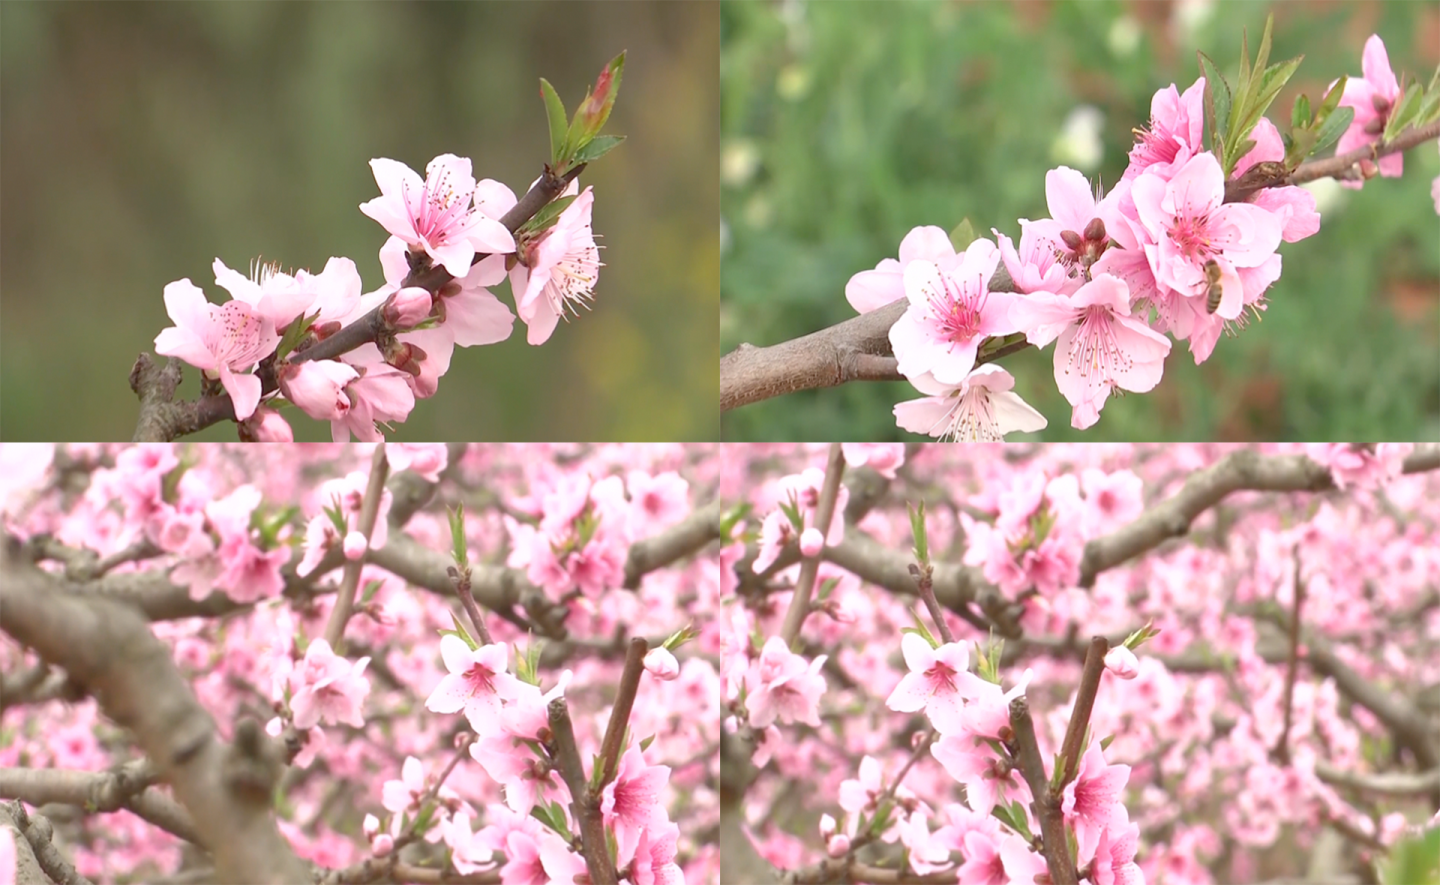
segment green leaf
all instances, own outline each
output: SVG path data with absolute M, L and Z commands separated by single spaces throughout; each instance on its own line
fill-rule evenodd
M 1424 96 L 1414 122 L 1415 126 L 1422 126 L 1434 121 L 1440 114 L 1440 89 L 1432 87 Z
M 562 102 L 552 85 L 545 78 L 540 79 L 542 97 L 546 107 L 552 154 L 552 165 L 558 168 L 564 164 L 565 156 L 567 125 L 566 111 Z
M 361 605 L 368 604 L 373 598 L 383 584 L 381 580 L 372 580 L 366 584 L 361 597 Z
M 1272 12 L 1267 18 L 1260 45 L 1252 71 L 1266 71 L 1271 46 L 1274 17 Z
M 913 632 L 925 639 L 932 649 L 938 648 L 940 644 L 937 639 L 933 636 L 925 626 L 923 621 L 916 610 L 912 609 L 910 611 L 914 625 L 914 628 L 903 628 L 901 633 L 908 632 Z
M 307 317 L 303 316 L 288 324 L 276 349 L 276 362 L 283 360 L 291 353 L 311 327 L 319 315 L 319 311 Z
M 1420 109 L 1422 95 L 1418 83 L 1411 83 L 1392 111 L 1384 130 L 1383 139 L 1388 142 L 1404 131 L 1416 118 Z
M 464 521 L 464 509 L 463 504 L 458 504 L 454 509 L 447 509 L 452 543 L 452 557 L 458 569 L 463 573 L 469 566 Z
M 1440 827 L 1433 827 L 1420 835 L 1404 839 L 1393 847 L 1387 860 L 1381 864 L 1380 881 L 1386 885 L 1440 885 Z
M 1212 60 L 1202 52 L 1198 52 L 1200 67 L 1206 80 L 1205 101 L 1206 131 L 1209 137 L 1208 144 L 1211 150 L 1218 156 L 1222 155 L 1231 111 L 1232 97 L 1229 85 Z
M 747 502 L 731 508 L 722 513 L 720 524 L 720 538 L 722 542 L 729 542 L 732 538 L 734 528 L 752 512 L 753 505 Z
M 521 231 L 538 234 L 553 226 L 559 216 L 577 197 L 573 195 L 557 198 L 544 206 L 527 222 L 521 227 Z
M 602 157 L 611 150 L 625 140 L 625 136 L 604 135 L 595 137 L 577 150 L 573 158 L 573 164 L 590 163 Z
M 956 252 L 963 252 L 977 237 L 970 219 L 966 217 L 949 232 L 949 239 Z
M 839 582 L 840 578 L 836 577 L 831 577 L 823 580 L 817 593 L 816 602 L 824 602 L 831 594 Z
M 908 506 L 914 544 L 914 555 L 918 563 L 923 567 L 929 565 L 928 542 L 924 500 L 922 499 L 918 505 Z
M 1342 75 L 1324 96 L 1319 107 L 1316 109 L 1315 124 L 1321 124 L 1338 107 L 1348 80 L 1348 75 Z
M 472 651 L 478 649 L 478 643 L 468 633 L 463 625 L 456 616 L 451 612 L 453 630 L 449 631 L 441 630 L 442 635 L 449 633 L 457 636 L 463 640 Z
M 639 747 L 642 752 L 646 751 L 655 739 L 656 735 L 652 735 L 639 741 Z
M 1102 751 L 1108 750 L 1108 748 L 1115 738 L 1117 736 L 1113 734 L 1101 739 L 1100 744 Z
M 1317 141 L 1312 149 L 1312 153 L 1322 151 L 1337 140 L 1350 125 L 1353 120 L 1354 112 L 1352 107 L 1337 108 L 1333 113 L 1327 116 L 1324 123 L 1320 125 L 1317 134 Z
M 1312 118 L 1309 100 L 1307 95 L 1302 93 L 1297 96 L 1292 108 L 1291 125 L 1292 129 L 1303 129 L 1308 127 Z

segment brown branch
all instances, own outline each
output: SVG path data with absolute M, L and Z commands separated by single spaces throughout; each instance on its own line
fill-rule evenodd
M 1329 158 L 1302 163 L 1282 184 L 1296 185 L 1326 177 L 1342 177 L 1363 160 L 1375 160 L 1388 155 L 1403 151 L 1440 137 L 1440 120 L 1421 127 L 1412 126 L 1384 145 L 1374 144 L 1358 148 Z
M 716 500 L 695 510 L 680 522 L 651 537 L 632 544 L 627 555 L 623 588 L 632 590 L 637 589 L 644 575 L 694 553 L 719 537 L 721 509 L 720 502 Z
M 1434 768 L 1421 773 L 1390 773 L 1368 774 L 1346 771 L 1321 761 L 1315 764 L 1315 773 L 1318 779 L 1332 785 L 1352 788 L 1362 792 L 1391 797 L 1402 797 L 1420 796 L 1440 790 L 1440 768 Z
M 1284 694 L 1284 710 L 1282 732 L 1273 753 L 1282 765 L 1290 765 L 1290 757 L 1288 740 L 1293 718 L 1293 694 L 1299 661 L 1301 619 L 1306 585 L 1301 576 L 1301 566 L 1298 549 L 1293 557 L 1295 572 L 1292 588 L 1293 602 L 1289 633 L 1289 653 Z
M 73 679 L 95 697 L 108 716 L 131 732 L 191 815 L 199 840 L 213 851 L 219 880 L 282 884 L 309 880 L 308 873 L 279 832 L 271 813 L 269 795 L 256 795 L 256 782 L 239 783 L 231 776 L 237 767 L 256 761 L 238 745 L 228 746 L 215 735 L 215 724 L 174 666 L 169 649 L 152 636 L 145 621 L 131 608 L 101 599 L 78 600 L 61 591 L 55 577 L 19 560 L 15 539 L 5 536 L 0 558 L 0 628 L 53 664 L 66 668 Z
M 1027 699 L 1021 695 L 1010 702 L 1011 727 L 1014 733 L 1013 741 L 1021 772 L 1030 788 L 1033 799 L 1033 808 L 1041 827 L 1044 854 L 1053 885 L 1078 885 L 1078 875 L 1071 857 L 1065 832 L 1061 805 L 1049 791 L 1043 761 L 1039 749 Z
M 792 645 L 798 637 L 810 607 L 810 598 L 818 572 L 819 564 L 824 555 L 823 550 L 815 556 L 802 559 L 799 577 L 784 622 L 781 635 L 787 646 Z M 816 527 L 824 535 L 828 536 L 831 522 L 834 516 L 838 493 L 845 466 L 841 443 L 831 443 L 824 480 L 816 510 Z
M 383 441 L 375 446 L 368 483 L 355 530 L 361 533 L 366 539 L 366 550 L 356 559 L 347 561 L 335 604 L 326 628 L 325 637 L 336 655 L 343 655 L 343 636 L 346 624 L 354 610 L 354 601 L 363 567 L 370 553 L 370 540 L 373 536 L 379 509 L 389 471 L 389 465 L 385 455 L 385 445 Z
M 1193 474 L 1177 494 L 1149 508 L 1131 523 L 1112 533 L 1087 542 L 1081 565 L 1080 587 L 1091 587 L 1098 574 L 1153 548 L 1168 539 L 1184 535 L 1197 517 L 1235 491 L 1323 491 L 1336 488 L 1331 473 L 1327 467 L 1303 455 L 1265 456 L 1248 449 L 1234 452 L 1217 462 Z M 1440 469 L 1440 445 L 1419 446 L 1404 460 L 1403 473 L 1410 474 Z
M 617 772 L 622 743 L 627 729 L 639 682 L 644 672 L 644 659 L 648 651 L 648 641 L 642 637 L 635 637 L 629 644 L 616 698 L 602 743 L 598 763 L 602 772 L 593 796 L 598 801 L 599 793 L 613 778 Z
M 1103 636 L 1094 636 L 1088 648 L 1076 699 L 1062 744 L 1060 759 L 1064 767 L 1064 775 L 1057 783 L 1050 797 L 1057 805 L 1065 786 L 1076 778 L 1081 757 L 1085 749 L 1084 743 L 1094 703 L 1105 667 L 1104 659 L 1109 649 L 1109 640 Z
M 188 813 L 167 794 L 149 785 L 143 776 L 150 767 L 147 763 L 141 766 L 127 765 L 108 772 L 85 772 L 57 769 L 38 769 L 22 768 L 0 769 L 0 798 L 20 800 L 37 807 L 51 802 L 83 807 L 88 811 L 106 813 L 125 810 L 180 838 L 204 846 Z
M 175 401 L 175 392 L 182 379 L 182 363 L 174 358 L 168 359 L 164 367 L 157 366 L 149 353 L 141 353 L 131 371 L 130 386 L 140 400 L 140 411 L 133 441 L 168 442 L 223 421 L 235 421 L 234 409 L 228 394 L 206 395 L 195 401 Z M 335 358 L 368 343 L 379 341 L 398 332 L 384 320 L 383 305 L 323 340 L 297 350 L 288 356 L 289 363 Z M 547 168 L 541 177 L 500 221 L 512 234 L 563 191 L 585 167 L 582 163 L 559 178 Z M 401 285 L 422 287 L 434 294 L 454 278 L 441 267 L 431 267 L 425 261 L 408 275 Z M 488 256 L 477 253 L 474 263 Z
M 583 853 L 592 885 L 617 885 L 617 874 L 610 857 L 598 798 L 589 792 L 584 771 L 567 706 L 564 698 L 556 698 L 549 703 L 548 712 L 553 756 L 572 797 L 572 814 L 581 831 Z
M 744 343 L 722 357 L 720 364 L 720 407 L 722 412 L 752 403 L 803 390 L 837 386 L 855 380 L 903 380 L 896 370 L 888 332 L 909 305 L 903 298 L 894 303 L 799 338 L 764 347 Z M 1003 264 L 996 269 L 988 290 L 1013 293 L 1015 286 Z M 977 366 L 1029 346 L 1023 342 L 1018 346 L 976 358 Z
M 21 803 L 13 801 L 8 808 L 9 815 L 25 838 L 40 868 L 57 885 L 93 885 L 90 881 L 79 873 L 60 853 L 53 843 L 53 829 L 49 819 L 38 813 L 28 814 Z

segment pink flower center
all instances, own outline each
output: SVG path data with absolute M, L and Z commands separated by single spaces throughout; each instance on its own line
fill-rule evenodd
M 956 671 L 953 667 L 938 661 L 925 672 L 927 681 L 932 692 L 956 692 L 955 680 Z
M 1065 370 L 1067 375 L 1074 368 L 1084 377 L 1099 373 L 1108 379 L 1115 368 L 1133 366 L 1133 360 L 1120 345 L 1115 333 L 1110 309 L 1099 304 L 1087 307 L 1079 322 L 1079 327 L 1070 351 Z
M 471 193 L 458 191 L 450 179 L 450 170 L 442 167 L 428 174 L 415 221 L 415 230 L 433 246 L 440 246 L 446 242 L 448 234 L 463 226 L 472 214 L 470 206 Z M 406 203 L 413 206 L 407 195 Z
M 484 695 L 495 694 L 494 678 L 496 674 L 492 669 L 477 663 L 472 665 L 464 674 L 464 679 L 473 695 Z
M 942 339 L 955 343 L 969 342 L 978 334 L 981 317 L 988 295 L 982 279 L 978 281 L 976 289 L 969 292 L 947 277 L 941 276 L 944 293 L 932 297 L 930 303 L 935 328 Z M 978 289 L 979 295 L 973 294 Z
M 1209 257 L 1213 252 L 1209 235 L 1209 220 L 1207 214 L 1198 217 L 1180 216 L 1174 217 L 1170 233 L 1171 239 L 1184 255 L 1193 261 L 1200 262 Z
M 262 352 L 260 337 L 262 322 L 252 311 L 249 305 L 242 301 L 230 301 L 211 310 L 218 310 L 219 327 L 218 338 L 212 342 L 212 351 L 218 361 L 229 365 L 233 370 L 240 371 L 252 365 L 260 359 Z

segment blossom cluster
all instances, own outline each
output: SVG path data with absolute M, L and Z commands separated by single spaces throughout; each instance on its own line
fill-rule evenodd
M 1173 84 L 1153 95 L 1149 125 L 1138 136 L 1121 179 L 1101 197 L 1076 170 L 1063 166 L 1048 171 L 1044 188 L 1051 218 L 1020 221 L 1020 242 L 996 230 L 994 240 L 978 237 L 959 251 L 941 227 L 917 226 L 901 242 L 898 256 L 850 278 L 846 298 L 862 314 L 904 298 L 907 308 L 888 333 L 899 371 L 925 396 L 895 405 L 896 421 L 903 429 L 949 439 L 996 441 L 1008 433 L 1043 430 L 1046 420 L 1012 391 L 1014 379 L 1004 368 L 980 359 L 1022 340 L 1039 348 L 1054 343 L 1053 371 L 1057 388 L 1071 406 L 1073 428 L 1093 427 L 1109 397 L 1118 391 L 1148 392 L 1160 382 L 1173 341 L 1185 341 L 1197 365 L 1210 357 L 1222 333 L 1238 331 L 1267 307 L 1265 292 L 1281 276 L 1280 242 L 1295 243 L 1316 233 L 1321 222 L 1313 195 L 1299 186 L 1260 188 L 1243 201 L 1226 201 L 1226 173 L 1203 139 L 1205 78 L 1181 92 Z M 1353 108 L 1356 116 L 1339 141 L 1338 152 L 1377 142 L 1400 91 L 1379 36 L 1371 36 L 1364 51 L 1364 78 L 1348 80 L 1339 106 Z M 1287 150 L 1277 127 L 1263 116 L 1248 134 L 1253 145 L 1231 171 L 1232 181 L 1259 165 L 1283 162 Z M 1399 176 L 1403 157 L 1395 152 L 1379 160 L 1379 175 Z M 1006 292 L 991 288 L 1001 262 L 1011 280 Z
M 94 581 L 114 595 L 164 591 L 150 625 L 226 741 L 245 717 L 264 723 L 291 771 L 277 794 L 276 823 L 297 855 L 326 869 L 411 857 L 418 847 L 455 876 L 477 872 L 505 883 L 564 882 L 584 873 L 567 787 L 538 747 L 547 740 L 546 704 L 565 698 L 587 770 L 606 729 L 606 695 L 620 679 L 620 663 L 607 651 L 617 636 L 667 636 L 683 628 L 684 642 L 651 651 L 628 722 L 630 736 L 599 799 L 616 871 L 631 885 L 715 881 L 719 855 L 695 836 L 718 819 L 716 735 L 721 680 L 713 663 L 720 638 L 710 613 L 719 591 L 716 563 L 690 550 L 673 563 L 644 565 L 625 590 L 623 570 L 582 593 L 579 572 L 568 583 L 530 584 L 525 568 L 505 566 L 514 544 L 507 520 L 569 526 L 571 504 L 624 540 L 618 556 L 683 522 L 714 486 L 718 463 L 708 447 L 648 446 L 447 446 L 388 444 L 384 454 L 396 476 L 377 502 L 373 531 L 361 523 L 372 446 L 328 445 L 299 447 L 31 446 L 1 448 L 0 524 L 38 549 L 72 549 L 114 559 Z M 93 701 L 9 696 L 0 729 L 0 766 L 93 775 L 135 758 L 130 742 Z M 181 841 L 132 814 L 87 818 L 83 830 L 56 823 L 56 844 L 91 881 L 152 881 L 182 866 Z M 471 644 L 456 628 L 455 590 L 444 577 L 453 535 L 439 500 L 467 502 L 462 526 L 492 642 Z M 363 557 L 352 615 L 336 643 L 327 632 L 344 567 Z M 436 503 L 399 516 L 396 496 L 413 481 L 436 483 Z M 3 637 L 0 661 L 7 673 L 36 670 L 35 656 Z M 518 592 L 512 606 L 485 607 L 478 584 L 500 580 Z M 66 553 L 65 568 L 94 560 Z
M 728 730 L 749 739 L 758 776 L 737 807 L 762 857 L 802 881 L 826 881 L 818 871 L 902 870 L 966 884 L 1025 881 L 1046 872 L 1029 785 L 1018 769 L 1008 708 L 1022 693 L 1029 704 L 1048 776 L 1070 724 L 1085 637 L 1114 636 L 1076 764 L 1057 800 L 1081 882 L 1196 884 L 1257 880 L 1268 858 L 1307 850 L 1327 825 L 1352 834 L 1348 857 L 1379 858 L 1417 823 L 1403 798 L 1383 802 L 1344 781 L 1408 766 L 1372 751 L 1395 736 L 1353 693 L 1357 678 L 1404 705 L 1405 687 L 1439 681 L 1433 589 L 1440 580 L 1434 451 L 1407 445 L 1316 444 L 1256 446 L 1049 446 L 1021 452 L 1008 448 L 925 446 L 911 452 L 877 497 L 871 477 L 843 478 L 869 502 L 838 543 L 822 548 L 810 615 L 790 645 L 780 635 L 799 567 L 798 539 L 791 539 L 769 570 L 755 568 L 781 482 L 826 462 L 822 446 L 751 446 L 727 472 L 729 493 L 753 507 L 722 556 L 727 599 L 721 662 Z M 1080 563 L 1171 512 L 1164 506 L 1198 470 L 1220 466 L 1232 454 L 1266 462 L 1266 471 L 1295 469 L 1293 492 L 1239 491 L 1194 517 L 1188 539 L 1155 545 L 1082 581 Z M 904 503 L 927 499 L 928 547 L 951 641 L 938 641 L 916 622 L 930 622 L 908 575 L 913 524 Z M 1317 659 L 1290 673 L 1287 635 L 1274 613 L 1294 611 L 1297 584 L 1306 639 L 1300 653 Z M 1317 470 L 1335 489 L 1315 494 Z M 1119 643 L 1144 628 L 1144 645 Z
M 599 254 L 592 229 L 593 191 L 572 180 L 562 196 L 568 203 L 547 229 L 511 231 L 502 221 L 518 202 L 514 192 L 498 181 L 474 178 L 470 159 L 444 153 L 430 161 L 424 179 L 403 163 L 379 157 L 370 164 L 382 195 L 359 206 L 391 235 L 379 251 L 385 284 L 367 293 L 353 259 L 332 256 L 321 273 L 283 271 L 276 265 L 255 263 L 248 278 L 215 259 L 215 281 L 231 298 L 216 305 L 188 278 L 167 284 L 163 296 L 172 325 L 155 337 L 156 352 L 192 364 L 229 396 L 243 439 L 289 441 L 294 438 L 280 408 L 291 404 L 316 421 L 329 421 L 335 441 L 379 441 L 382 426 L 405 421 L 418 399 L 433 397 L 457 347 L 493 344 L 509 338 L 517 313 L 533 346 L 549 340 L 560 318 L 589 305 L 598 279 Z M 383 331 L 332 359 L 305 359 L 303 351 L 380 311 Z M 417 269 L 442 268 L 451 279 L 435 290 L 412 284 Z M 515 304 L 515 314 L 490 291 L 508 277 Z

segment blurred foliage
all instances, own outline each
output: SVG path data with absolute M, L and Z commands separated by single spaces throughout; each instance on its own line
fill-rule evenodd
M 1385 39 L 1393 66 L 1427 80 L 1440 58 L 1440 7 L 1430 3 L 1090 2 L 786 2 L 722 3 L 722 262 L 721 349 L 778 343 L 854 316 L 843 294 L 849 276 L 895 254 L 902 236 L 919 224 L 950 228 L 967 216 L 981 233 L 995 227 L 1018 241 L 1018 218 L 1047 218 L 1043 175 L 1063 162 L 1107 184 L 1120 179 L 1136 127 L 1148 125 L 1151 95 L 1174 81 L 1183 89 L 1198 77 L 1196 50 L 1206 51 L 1230 77 L 1238 67 L 1242 28 L 1257 42 L 1268 12 L 1276 14 L 1273 61 L 1305 54 L 1304 64 L 1269 113 L 1285 131 L 1295 96 L 1304 90 L 1314 101 L 1339 74 L 1359 75 L 1362 44 L 1372 31 Z M 1213 358 L 1196 368 L 1184 342 L 1176 345 L 1157 391 L 1112 400 L 1091 432 L 1070 429 L 1070 409 L 1053 384 L 1052 347 L 1005 360 L 1022 396 L 1047 416 L 1046 440 L 1358 440 L 1440 438 L 1440 225 L 1429 192 L 1440 158 L 1429 144 L 1406 154 L 1404 178 L 1371 181 L 1360 193 L 1329 186 L 1321 192 L 1322 231 L 1300 244 L 1282 244 L 1284 271 L 1262 322 L 1220 342 Z M 907 383 L 856 383 L 792 395 L 728 412 L 721 421 L 724 439 L 914 439 L 896 428 L 890 407 L 918 395 Z M 1086 115 L 1098 121 L 1096 138 L 1061 136 Z
M 138 409 L 126 379 L 136 357 L 168 323 L 162 299 L 164 284 L 187 276 L 220 302 L 210 263 L 217 257 L 245 273 L 255 257 L 319 271 L 332 254 L 354 258 L 369 290 L 383 283 L 377 253 L 387 235 L 356 207 L 379 193 L 367 162 L 374 157 L 394 157 L 420 172 L 433 156 L 447 151 L 472 158 L 477 176 L 496 178 L 522 194 L 549 156 L 539 77 L 549 78 L 572 109 L 610 57 L 629 49 L 623 89 L 607 130 L 629 138 L 582 177 L 597 194 L 594 220 L 605 263 L 592 312 L 561 328 L 544 347 L 527 346 L 522 324 L 500 345 L 458 350 L 436 397 L 420 402 L 394 439 L 713 439 L 717 437 L 718 165 L 718 14 L 715 3 L 506 3 L 492 4 L 272 3 L 6 3 L 0 4 L 3 248 L 0 401 L 6 438 L 72 440 L 130 438 Z M 329 427 L 300 416 L 293 423 L 300 438 L 328 439 Z M 234 439 L 235 427 L 223 424 L 196 438 Z M 195 396 L 198 373 L 188 368 L 182 396 Z M 509 303 L 508 283 L 496 293 Z

